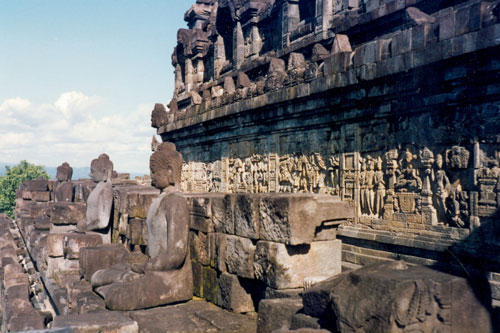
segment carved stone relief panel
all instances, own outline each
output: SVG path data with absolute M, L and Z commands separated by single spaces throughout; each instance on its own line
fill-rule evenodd
M 500 209 L 500 147 L 474 147 L 472 156 L 470 147 L 457 146 L 434 149 L 410 146 L 403 149 L 393 149 L 362 154 L 357 152 L 341 153 L 338 144 L 338 131 L 329 136 L 328 153 L 258 154 L 254 153 L 245 158 L 235 157 L 225 157 L 210 163 L 188 162 L 183 165 L 182 190 L 190 192 L 263 193 L 311 193 L 337 195 L 343 200 L 352 202 L 357 208 L 358 216 L 363 222 L 381 219 L 401 223 L 419 224 L 425 227 L 439 224 L 459 228 L 474 228 L 480 224 L 480 218 L 490 218 L 497 215 Z M 240 152 L 253 152 L 246 141 L 232 146 L 233 156 Z M 286 137 L 280 137 L 277 146 L 292 149 Z

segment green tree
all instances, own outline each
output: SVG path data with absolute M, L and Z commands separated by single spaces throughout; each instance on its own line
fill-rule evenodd
M 16 201 L 16 192 L 20 184 L 25 181 L 35 179 L 41 177 L 45 179 L 49 179 L 49 176 L 43 166 L 38 166 L 31 164 L 24 160 L 12 167 L 6 166 L 6 171 L 4 175 L 0 177 L 0 213 L 4 213 L 13 218 Z

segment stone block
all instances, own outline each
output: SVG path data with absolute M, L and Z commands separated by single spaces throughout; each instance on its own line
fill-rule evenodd
M 21 300 L 16 300 L 14 303 L 15 310 L 8 309 L 14 305 L 10 304 L 7 307 L 7 312 L 12 312 L 12 314 L 7 317 L 6 329 L 10 332 L 21 332 L 37 330 L 44 329 L 45 327 L 44 323 L 44 319 L 31 305 L 27 300 L 19 301 Z
M 304 288 L 281 289 L 277 289 L 269 287 L 266 287 L 264 293 L 264 298 L 266 299 L 279 298 L 301 298 L 300 293 L 304 292 Z
M 147 230 L 144 233 L 144 229 L 148 229 L 147 228 L 145 219 L 139 219 L 135 218 L 130 220 L 129 223 L 127 237 L 132 245 L 147 245 L 147 239 L 143 239 L 145 234 L 147 235 Z
M 48 181 L 43 179 L 37 179 L 33 180 L 28 180 L 23 183 L 26 185 L 26 190 L 33 192 L 36 191 L 47 191 L 49 190 L 48 185 Z
M 321 226 L 325 221 L 344 220 L 349 219 L 354 217 L 354 208 L 345 202 L 341 202 L 339 198 L 325 195 L 317 195 L 299 194 L 295 195 L 275 194 L 277 195 L 263 197 L 260 203 L 260 238 L 264 240 L 279 242 L 292 245 L 307 244 L 312 242 L 317 228 Z
M 80 249 L 87 247 L 95 247 L 99 245 L 103 244 L 103 237 L 101 234 L 93 233 L 80 234 L 76 233 L 65 234 L 64 241 L 64 255 L 66 259 L 79 259 L 80 255 Z
M 439 19 L 439 40 L 441 41 L 452 38 L 455 36 L 455 16 L 456 12 L 452 11 L 442 16 Z
M 87 291 L 79 294 L 76 298 L 76 307 L 77 313 L 81 314 L 90 313 L 101 313 L 106 310 L 104 300 L 93 292 L 91 291 Z
M 217 274 L 216 270 L 209 267 L 204 266 L 202 267 L 203 275 L 202 279 L 203 283 L 202 293 L 203 291 L 203 296 L 206 300 L 218 305 L 218 300 L 217 298 L 219 293 L 218 288 L 219 288 Z
M 470 20 L 470 7 L 462 7 L 457 10 L 455 18 L 455 36 L 458 36 L 469 32 Z
M 202 232 L 190 231 L 190 247 L 191 257 L 194 261 L 206 266 L 210 265 L 210 246 L 209 248 L 210 243 L 207 234 Z
M 129 221 L 128 214 L 124 213 L 122 213 L 119 215 L 118 224 L 118 230 L 119 234 L 124 236 L 127 235 L 129 225 Z
M 290 329 L 293 316 L 303 307 L 301 299 L 282 298 L 284 299 L 270 299 L 262 300 L 259 304 L 259 308 L 257 322 L 257 332 L 264 333 L 269 333 L 281 329 Z
M 38 202 L 46 202 L 50 201 L 51 197 L 51 196 L 49 191 L 34 191 L 32 192 L 31 193 L 31 200 Z
M 63 257 L 64 255 L 64 237 L 67 235 L 64 233 L 49 233 L 48 236 L 47 240 L 48 250 L 48 255 L 51 257 Z
M 40 217 L 35 217 L 34 221 L 35 227 L 35 229 L 40 230 L 50 230 L 51 225 L 50 218 L 47 216 L 38 216 Z
M 330 56 L 325 59 L 324 64 L 324 74 L 329 75 L 337 73 L 347 71 L 348 67 L 352 65 L 352 58 L 353 52 L 340 52 Z
M 324 241 L 314 242 L 309 245 L 289 246 L 279 243 L 263 241 L 257 242 L 255 258 L 255 278 L 264 282 L 272 288 L 281 289 L 299 288 L 304 286 L 304 283 L 319 281 L 335 275 L 341 272 L 341 240 L 333 240 L 331 241 Z
M 50 208 L 50 204 L 44 203 L 40 203 L 32 201 L 28 201 L 22 200 L 22 203 L 17 202 L 16 208 L 17 216 L 30 217 L 45 216 L 49 215 Z
M 255 309 L 251 295 L 249 292 L 247 292 L 240 282 L 239 278 L 235 275 L 223 272 L 220 276 L 218 280 L 219 286 L 218 290 L 219 292 L 218 301 L 218 305 L 224 308 L 237 313 L 244 313 L 251 312 L 255 311 Z
M 17 298 L 21 298 L 24 299 L 29 300 L 29 291 L 30 287 L 29 283 L 25 283 L 23 284 L 17 284 L 13 285 L 8 288 L 5 289 L 4 293 L 6 302 L 9 302 Z
M 214 226 L 215 231 L 228 234 L 234 234 L 234 230 L 233 209 L 234 205 L 235 197 L 234 195 L 224 195 L 224 196 L 211 197 L 211 207 L 212 215 Z
M 210 196 L 200 195 L 191 195 L 187 198 L 190 212 L 190 228 L 194 230 L 200 231 L 206 233 L 214 231 L 214 226 L 212 220 L 212 206 Z
M 96 247 L 86 247 L 81 249 L 79 261 L 80 267 L 80 272 L 86 281 L 90 281 L 92 275 L 98 270 L 108 268 L 116 264 L 124 264 L 128 262 L 129 252 L 120 244 L 107 244 Z
M 337 34 L 336 34 L 332 45 L 331 54 L 334 54 L 342 52 L 352 52 L 351 44 L 347 35 Z
M 259 239 L 259 212 L 260 196 L 251 194 L 238 194 L 236 196 L 234 208 L 234 223 L 235 235 L 249 238 L 254 239 Z
M 366 3 L 366 12 L 368 13 L 378 9 L 380 5 L 380 0 L 367 0 Z
M 128 196 L 128 205 L 129 209 L 128 213 L 130 218 L 137 218 L 146 219 L 148 210 L 151 205 L 153 201 L 158 195 L 155 190 L 155 193 L 130 193 Z
M 428 25 L 419 25 L 412 28 L 411 29 L 411 34 L 412 44 L 411 49 L 414 50 L 420 50 L 424 48 L 426 44 L 426 30 L 428 27 Z
M 481 27 L 482 14 L 481 9 L 481 3 L 476 3 L 469 7 L 470 8 L 469 19 L 469 31 L 475 31 L 480 29 Z
M 254 262 L 255 246 L 250 239 L 231 235 L 219 234 L 217 236 L 216 254 L 217 258 L 218 269 L 223 272 L 227 272 L 235 274 L 241 277 L 250 278 L 254 278 L 254 268 L 253 266 Z
M 200 297 L 204 297 L 203 294 L 203 276 L 204 272 L 203 271 L 203 265 L 193 261 L 192 263 L 193 281 L 193 292 L 195 296 Z
M 52 278 L 57 280 L 56 276 L 64 275 L 79 274 L 79 264 L 78 260 L 69 260 L 62 257 L 49 257 L 47 260 L 47 272 L 46 274 L 48 278 Z
M 50 221 L 54 224 L 59 224 L 63 225 L 72 224 L 77 224 L 80 220 L 85 220 L 86 214 L 86 207 L 85 203 L 80 203 L 53 202 L 49 203 L 50 211 Z
M 336 323 L 331 323 L 340 331 L 349 330 L 353 327 L 366 332 L 390 332 L 396 327 L 400 330 L 410 329 L 424 332 L 435 331 L 489 332 L 493 331 L 491 318 L 488 309 L 491 300 L 480 299 L 481 292 L 477 292 L 481 283 L 477 281 L 468 281 L 463 278 L 440 272 L 424 266 L 411 266 L 402 261 L 393 261 L 367 266 L 338 276 L 319 283 L 303 293 L 304 314 L 326 320 L 336 319 Z M 475 292 L 471 286 L 475 286 Z
M 73 331 L 83 333 L 92 333 L 96 332 L 105 333 L 132 333 L 139 332 L 138 324 L 127 315 L 119 312 L 105 311 L 107 312 L 103 312 L 57 316 L 54 319 L 52 326 L 54 328 L 61 328 L 70 327 Z
M 21 192 L 21 195 L 22 199 L 31 201 L 32 199 L 32 192 L 27 190 L 25 190 Z
M 316 318 L 306 315 L 302 313 L 296 313 L 292 318 L 290 328 L 293 330 L 298 330 L 302 328 L 317 329 L 321 329 L 321 325 L 318 318 Z M 325 330 L 327 332 L 331 332 L 326 330 Z

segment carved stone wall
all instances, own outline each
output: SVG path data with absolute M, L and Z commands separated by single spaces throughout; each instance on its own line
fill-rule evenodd
M 450 261 L 444 254 L 454 245 L 455 264 L 478 266 L 496 276 L 500 241 L 496 227 L 499 214 L 499 178 L 500 150 L 498 124 L 500 120 L 499 64 L 497 55 L 500 50 L 500 23 L 497 1 L 439 1 L 417 0 L 410 3 L 397 1 L 307 1 L 315 6 L 305 8 L 303 1 L 213 1 L 210 19 L 203 25 L 210 34 L 208 51 L 181 55 L 179 44 L 173 55 L 179 63 L 203 61 L 205 72 L 188 90 L 175 92 L 162 123 L 154 126 L 164 141 L 174 142 L 186 161 L 183 170 L 183 190 L 190 192 L 254 193 L 312 193 L 338 196 L 356 206 L 356 218 L 338 231 L 344 243 L 344 261 L 364 265 L 374 258 L 401 258 L 431 264 Z

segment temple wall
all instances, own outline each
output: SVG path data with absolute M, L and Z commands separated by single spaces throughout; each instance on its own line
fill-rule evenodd
M 245 32 L 247 27 L 281 26 L 274 31 L 282 40 L 267 39 L 259 52 L 226 59 L 225 69 L 191 84 L 190 88 L 176 90 L 167 112 L 157 122 L 153 112 L 153 124 L 164 141 L 173 141 L 184 157 L 183 187 L 185 191 L 224 193 L 312 193 L 339 197 L 355 207 L 356 217 L 340 226 L 338 234 L 343 242 L 343 261 L 357 266 L 380 260 L 404 258 L 411 262 L 439 266 L 463 275 L 467 269 L 479 269 L 488 272 L 495 293 L 498 274 L 498 240 L 496 229 L 500 199 L 500 148 L 497 125 L 500 120 L 499 60 L 500 30 L 498 2 L 476 1 L 396 1 L 336 2 L 317 0 L 313 16 L 303 19 L 297 14 L 301 2 L 293 1 L 265 2 L 262 8 L 253 7 L 251 1 L 240 1 L 233 6 L 219 1 L 218 13 L 203 21 L 207 43 L 215 42 L 219 35 L 213 28 L 223 23 Z M 181 39 L 173 56 L 179 63 L 195 58 L 208 63 L 217 55 L 209 50 L 186 52 L 186 44 Z M 233 53 L 252 44 L 234 38 Z M 229 18 L 226 7 L 233 9 L 236 14 Z

